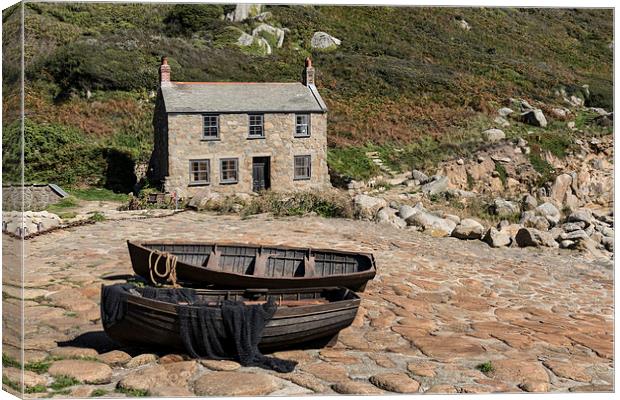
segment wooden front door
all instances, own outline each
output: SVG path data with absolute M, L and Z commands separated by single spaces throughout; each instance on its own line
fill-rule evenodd
M 270 166 L 269 157 L 254 157 L 252 167 L 253 191 L 257 192 L 263 190 L 269 189 L 270 185 Z

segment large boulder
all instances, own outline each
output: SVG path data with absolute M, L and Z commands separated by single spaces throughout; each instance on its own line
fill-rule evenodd
M 512 216 L 520 212 L 520 208 L 518 204 L 514 202 L 505 200 L 500 198 L 495 199 L 492 205 L 492 210 L 494 214 L 501 217 L 505 217 Z
M 246 47 L 251 46 L 254 42 L 254 36 L 250 35 L 245 32 L 241 31 L 240 34 L 239 38 L 237 40 L 237 44 L 240 46 Z
M 503 107 L 498 110 L 498 114 L 502 117 L 506 117 L 513 113 L 513 111 L 512 109 L 507 107 Z
M 400 218 L 397 214 L 397 212 L 395 209 L 388 207 L 384 207 L 378 211 L 376 217 L 376 221 L 379 223 L 391 225 L 397 228 L 401 229 L 406 228 L 407 224 L 404 219 Z
M 517 233 L 515 237 L 516 244 L 520 247 L 547 247 L 556 248 L 560 246 L 554 239 L 551 234 L 532 228 L 521 228 Z
M 262 33 L 265 32 L 269 35 L 275 37 L 276 43 L 275 43 L 277 48 L 281 48 L 285 37 L 285 32 L 283 29 L 267 24 L 263 23 L 258 26 L 252 31 L 252 36 L 257 37 L 262 36 Z
M 506 233 L 500 231 L 493 227 L 490 227 L 487 231 L 483 237 L 482 240 L 491 246 L 496 248 L 500 247 L 504 247 L 510 245 L 511 241 L 510 236 Z
M 404 205 L 400 206 L 398 211 L 399 217 L 405 220 L 416 213 L 421 210 L 424 210 L 422 203 L 417 203 L 415 207 L 412 207 L 408 205 Z
M 262 4 L 237 4 L 235 10 L 227 14 L 226 17 L 229 21 L 237 22 L 241 22 L 246 20 L 246 19 L 260 15 L 262 10 L 263 6 Z
M 448 189 L 449 179 L 445 176 L 434 176 L 433 180 L 425 184 L 421 188 L 422 192 L 432 196 L 446 192 Z
M 340 40 L 324 32 L 319 31 L 315 32 L 311 40 L 311 47 L 314 49 L 331 49 L 336 47 L 342 44 Z
M 483 137 L 489 142 L 496 142 L 505 139 L 506 135 L 505 134 L 502 130 L 494 128 L 487 130 L 483 132 Z
M 428 182 L 430 179 L 427 175 L 420 171 L 414 169 L 411 173 L 411 178 L 420 182 L 420 184 L 424 184 Z
M 221 199 L 222 196 L 218 192 L 213 192 L 207 188 L 199 191 L 192 197 L 188 203 L 188 207 L 198 210 L 204 210 L 208 208 L 210 204 L 213 204 Z
M 533 211 L 526 211 L 522 213 L 519 223 L 525 227 L 529 227 L 534 228 L 540 230 L 548 230 L 550 227 L 549 221 L 545 217 L 538 215 Z
M 406 221 L 409 225 L 418 226 L 425 232 L 435 237 L 441 237 L 450 236 L 456 225 L 454 221 L 442 218 L 425 211 L 418 211 L 418 212 L 410 216 Z
M 535 211 L 537 215 L 544 217 L 548 221 L 551 226 L 554 226 L 558 224 L 561 218 L 560 212 L 555 205 L 549 202 L 546 202 L 536 207 Z
M 591 210 L 584 208 L 575 211 L 570 214 L 567 219 L 568 222 L 584 222 L 588 227 L 593 221 L 593 216 Z
M 571 189 L 572 177 L 568 174 L 561 174 L 557 176 L 551 188 L 550 192 L 550 196 L 553 201 L 558 205 L 562 205 L 565 201 L 568 194 L 572 194 Z
M 452 231 L 452 236 L 461 239 L 480 239 L 484 233 L 484 226 L 478 222 L 472 219 L 463 219 L 455 228 L 453 232 Z
M 585 240 L 589 238 L 588 234 L 583 230 L 582 229 L 578 229 L 570 232 L 566 232 L 560 235 L 561 240 L 567 240 L 576 241 Z
M 608 251 L 613 252 L 614 250 L 614 238 L 606 236 L 604 236 L 601 241 L 601 243 Z
M 511 224 L 509 223 L 499 227 L 498 226 L 500 233 L 507 234 L 511 239 L 511 243 L 514 242 L 514 239 L 516 235 L 521 228 L 523 228 L 523 225 L 519 224 Z
M 527 194 L 523 196 L 521 203 L 523 210 L 534 210 L 538 205 L 538 203 L 535 197 L 530 194 Z
M 373 220 L 377 214 L 379 210 L 383 208 L 388 206 L 387 201 L 381 198 L 374 197 L 362 194 L 358 194 L 353 198 L 355 210 L 357 216 L 362 219 Z
M 541 109 L 532 109 L 534 110 L 529 110 L 522 113 L 520 117 L 520 120 L 525 123 L 530 125 L 539 127 L 543 127 L 543 128 L 547 126 L 547 121 Z

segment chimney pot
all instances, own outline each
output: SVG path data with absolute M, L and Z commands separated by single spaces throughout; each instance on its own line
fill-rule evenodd
M 160 86 L 162 86 L 169 85 L 171 81 L 170 82 L 171 72 L 171 68 L 169 64 L 168 63 L 168 59 L 164 56 L 161 60 L 161 64 L 159 68 L 159 76 Z
M 305 67 L 302 80 L 304 85 L 308 86 L 313 85 L 315 85 L 315 71 L 313 66 L 312 65 L 312 61 L 310 57 L 305 58 Z

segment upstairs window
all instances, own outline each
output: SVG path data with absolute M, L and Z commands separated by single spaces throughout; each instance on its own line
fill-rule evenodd
M 264 119 L 262 114 L 250 114 L 249 117 L 249 137 L 254 138 L 260 138 L 264 137 Z
M 227 159 L 220 159 L 220 177 L 221 183 L 238 183 L 238 158 L 229 158 Z
M 309 180 L 311 177 L 311 155 L 303 155 L 301 156 L 294 156 L 294 180 Z
M 209 184 L 210 180 L 210 163 L 208 159 L 204 159 L 202 160 L 190 160 L 190 184 L 193 185 L 205 184 Z
M 310 114 L 295 114 L 296 121 L 295 130 L 295 137 L 310 137 Z
M 219 139 L 219 115 L 203 115 L 203 140 L 215 140 Z

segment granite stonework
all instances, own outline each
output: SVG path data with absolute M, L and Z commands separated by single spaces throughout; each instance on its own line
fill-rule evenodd
M 218 192 L 231 193 L 252 193 L 252 165 L 254 157 L 270 157 L 271 190 L 286 191 L 308 189 L 322 189 L 330 186 L 327 161 L 326 113 L 311 113 L 311 137 L 295 137 L 295 113 L 264 113 L 264 138 L 248 138 L 249 114 L 219 114 L 219 140 L 203 140 L 203 123 L 201 114 L 178 114 L 168 113 L 168 175 L 165 179 L 165 191 L 170 192 L 176 191 L 180 196 L 191 196 L 199 190 L 209 187 Z M 193 186 L 190 181 L 190 160 L 205 159 L 210 160 L 210 184 Z M 220 182 L 220 160 L 225 158 L 238 158 L 238 182 L 233 184 Z M 294 180 L 294 164 L 295 155 L 311 155 L 311 178 L 307 180 Z
M 63 199 L 63 194 L 56 191 L 48 184 L 27 184 L 25 185 L 3 185 L 2 190 L 2 198 L 3 210 L 21 210 L 23 205 L 23 210 L 42 210 L 50 205 L 56 203 Z

